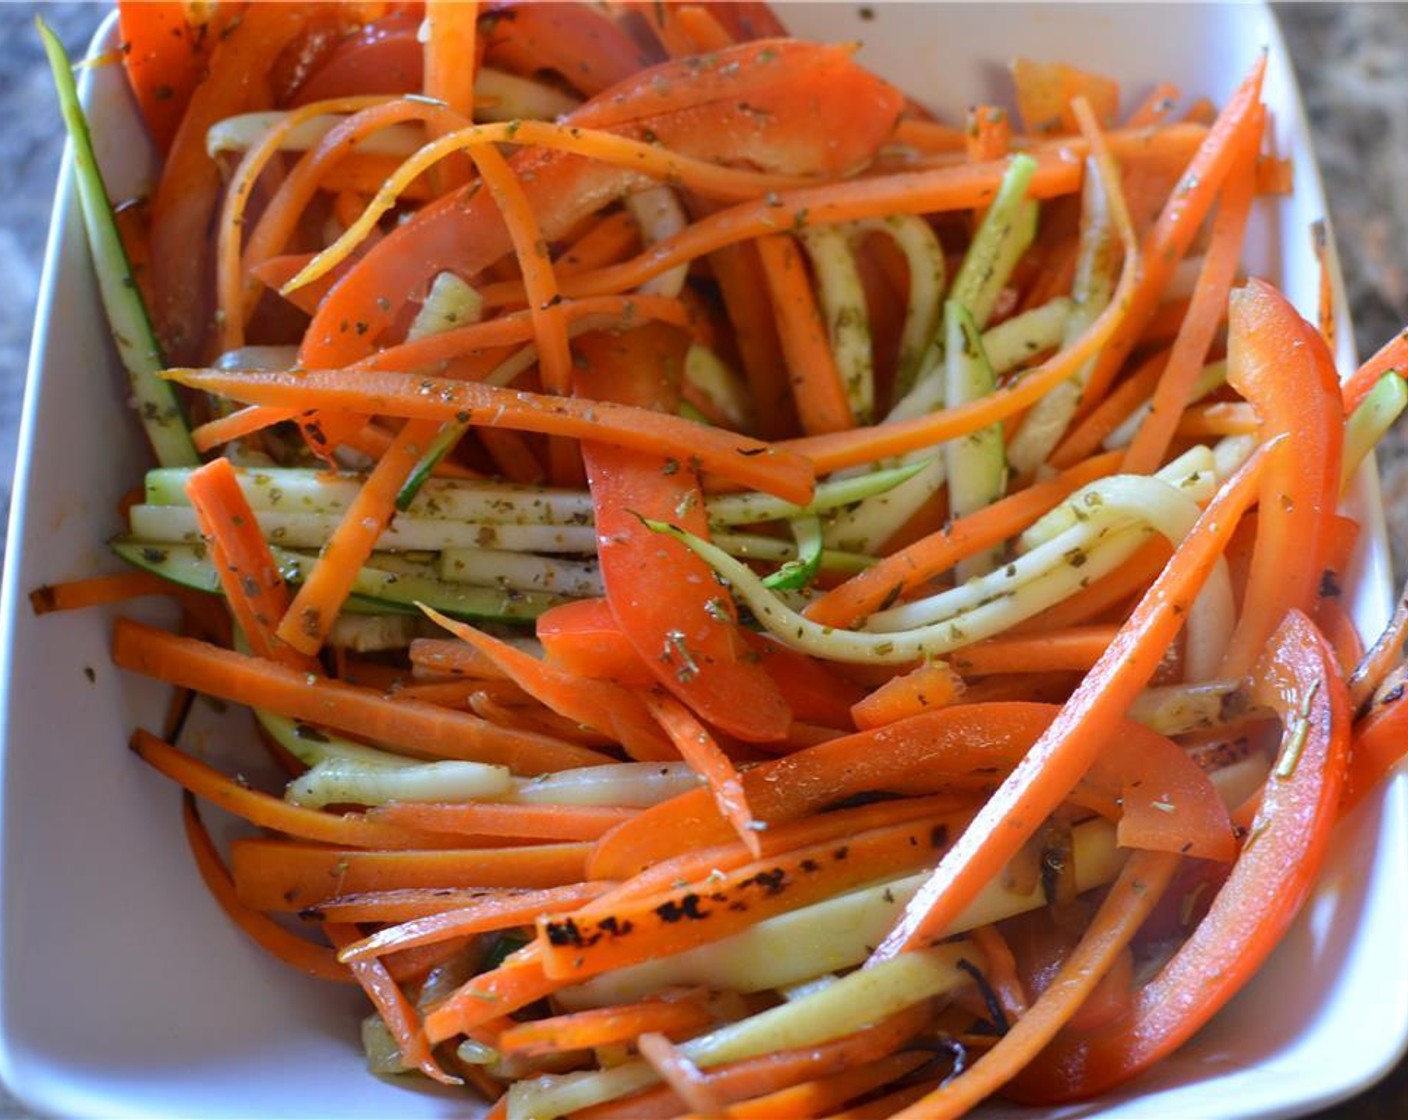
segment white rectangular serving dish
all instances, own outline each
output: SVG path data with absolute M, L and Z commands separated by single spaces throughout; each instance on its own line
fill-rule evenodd
M 181 834 L 176 790 L 123 749 L 134 725 L 159 726 L 166 690 L 116 671 L 107 660 L 112 611 L 34 617 L 26 594 L 40 584 L 116 568 L 103 543 L 120 528 L 115 505 L 148 463 L 103 321 L 66 164 L 57 199 L 36 326 L 0 615 L 0 1074 L 27 1105 L 51 1114 L 168 1117 L 450 1117 L 475 1111 L 467 1098 L 366 1074 L 357 1042 L 360 994 L 297 976 L 247 943 L 218 910 L 196 875 Z M 1249 1118 L 1296 1116 L 1352 1094 L 1389 1070 L 1408 1042 L 1408 784 L 1401 775 L 1342 827 L 1326 874 L 1297 926 L 1252 986 L 1188 1046 L 1126 1092 L 1052 1116 Z M 1314 309 L 1317 273 L 1307 229 L 1327 211 L 1283 43 L 1268 9 L 1260 5 L 824 5 L 786 5 L 782 14 L 800 36 L 864 42 L 862 58 L 952 121 L 974 100 L 1008 99 L 1003 63 L 1016 54 L 1071 63 L 1115 76 L 1131 101 L 1162 79 L 1222 103 L 1263 47 L 1271 52 L 1266 84 L 1276 151 L 1295 161 L 1296 194 L 1259 203 L 1249 265 L 1280 283 L 1302 310 Z M 87 69 L 81 85 L 113 195 L 139 192 L 150 174 L 146 143 L 118 68 Z M 1367 529 L 1353 575 L 1356 617 L 1365 631 L 1377 631 L 1391 605 L 1377 484 L 1366 474 L 1354 498 Z M 184 743 L 216 753 L 220 739 L 203 726 Z M 1348 324 L 1342 321 L 1340 363 L 1353 365 Z M 993 1105 L 984 1115 L 1043 1116 Z M 94 49 L 110 47 L 116 35 L 110 20 Z

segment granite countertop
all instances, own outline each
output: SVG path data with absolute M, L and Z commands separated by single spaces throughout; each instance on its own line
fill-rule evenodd
M 1408 67 L 1408 4 L 1283 3 L 1275 5 L 1301 83 L 1324 178 L 1361 354 L 1367 355 L 1408 322 Z M 0 215 L 0 288 L 10 294 L 0 305 L 0 523 L 8 507 L 33 310 L 61 143 L 51 88 L 32 20 L 37 11 L 52 24 L 74 56 L 80 55 L 107 7 L 86 3 L 0 3 L 0 41 L 7 45 L 0 72 L 0 196 L 7 203 Z M 1408 425 L 1401 424 L 1379 454 L 1384 496 L 1398 580 L 1408 575 Z M 1407 1061 L 1376 1090 L 1320 1115 L 1320 1120 L 1396 1120 L 1408 1114 L 1408 1065 Z M 29 1115 L 0 1088 L 0 1120 L 12 1120 Z

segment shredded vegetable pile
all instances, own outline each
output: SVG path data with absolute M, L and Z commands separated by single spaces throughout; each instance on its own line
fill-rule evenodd
M 372 1070 L 468 1085 L 501 1117 L 952 1117 L 995 1093 L 1034 1104 L 1090 1097 L 1137 1076 L 1191 1037 L 1255 973 L 1308 896 L 1335 825 L 1408 750 L 1401 652 L 1408 610 L 1365 653 L 1343 600 L 1359 527 L 1339 506 L 1355 470 L 1407 403 L 1404 334 L 1341 383 L 1330 352 L 1335 314 L 1328 278 L 1312 325 L 1271 285 L 1241 273 L 1249 216 L 1290 187 L 1290 167 L 1264 154 L 1263 58 L 1220 108 L 1155 82 L 1133 109 L 1111 81 L 1059 61 L 1014 61 L 1014 110 L 979 104 L 945 124 L 842 47 L 795 40 L 765 4 L 220 3 L 120 3 L 123 64 L 163 164 L 145 201 L 107 198 L 62 51 L 47 33 L 105 305 L 157 465 L 122 509 L 121 573 L 37 590 L 36 608 L 67 609 L 164 594 L 181 607 L 177 630 L 118 620 L 115 663 L 175 687 L 170 721 L 133 734 L 135 754 L 179 785 L 194 863 L 223 909 L 262 947 L 306 974 L 363 987 L 372 1006 L 361 1032 Z M 193 693 L 253 710 L 248 749 L 286 767 L 287 788 L 259 790 L 178 745 Z M 224 850 L 205 830 L 202 803 L 254 825 Z

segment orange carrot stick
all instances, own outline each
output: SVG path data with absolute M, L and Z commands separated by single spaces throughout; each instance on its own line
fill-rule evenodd
M 610 756 L 538 735 L 503 731 L 475 717 L 413 701 L 394 701 L 372 690 L 309 675 L 121 618 L 114 629 L 113 658 L 118 666 L 228 701 L 264 708 L 321 726 L 401 747 L 422 756 L 465 759 L 506 765 L 525 775 L 608 762 Z
M 288 588 L 229 460 L 220 457 L 192 472 L 185 488 L 230 608 L 254 655 L 305 673 L 321 673 L 321 666 L 312 658 L 282 640 L 274 629 L 289 607 Z
M 426 11 L 429 34 L 425 45 L 423 88 L 426 97 L 441 101 L 467 121 L 473 119 L 476 64 L 476 24 L 478 16 L 478 3 L 473 0 L 427 0 Z M 447 131 L 441 123 L 431 123 L 430 131 L 437 136 Z
M 378 414 L 441 421 L 467 420 L 477 425 L 597 440 L 667 456 L 686 446 L 704 469 L 747 487 L 761 489 L 790 501 L 804 504 L 809 500 L 816 472 L 801 456 L 752 439 L 665 414 L 610 403 L 563 398 L 435 378 L 413 378 L 385 371 L 236 372 L 188 369 L 167 371 L 166 376 L 179 383 L 248 402 L 287 407 L 316 407 L 362 414 Z
M 952 815 L 944 814 L 872 829 L 845 838 L 799 848 L 686 883 L 684 887 L 627 899 L 615 894 L 574 912 L 557 912 L 537 919 L 539 954 L 547 977 L 575 982 L 620 967 L 676 953 L 729 936 L 767 918 L 848 890 L 862 883 L 927 866 L 948 845 Z
M 499 1037 L 499 1048 L 503 1053 L 533 1056 L 633 1042 L 643 1033 L 658 1033 L 680 1037 L 714 1021 L 714 1016 L 698 997 L 651 998 L 631 1004 L 600 1008 L 517 1024 Z
M 238 899 L 233 880 L 199 815 L 193 795 L 186 793 L 183 797 L 183 826 L 192 854 L 202 879 L 225 914 L 259 946 L 296 970 L 317 978 L 340 983 L 353 983 L 353 978 L 346 966 L 339 963 L 334 952 L 325 946 L 320 946 L 299 937 L 258 910 L 247 906 Z
M 795 243 L 788 235 L 776 234 L 757 239 L 756 245 L 777 317 L 782 348 L 787 364 L 795 404 L 805 432 L 810 434 L 848 430 L 855 425 L 824 323 L 811 288 L 803 256 Z
M 368 851 L 281 840 L 241 838 L 231 844 L 231 868 L 241 901 L 257 910 L 296 911 L 345 894 L 408 887 L 457 888 L 507 886 L 545 888 L 580 882 L 589 845 L 580 842 L 504 848 Z
M 362 566 L 395 515 L 397 494 L 415 469 L 427 445 L 439 428 L 432 421 L 413 421 L 405 424 L 347 509 L 277 627 L 277 636 L 290 646 L 310 656 L 318 652 L 336 620 Z
M 359 960 L 349 966 L 352 975 L 363 989 L 398 1045 L 401 1061 L 409 1068 L 414 1068 L 433 1080 L 449 1085 L 463 1084 L 462 1079 L 445 1074 L 434 1058 L 414 1007 L 384 965 L 379 960 Z M 324 927 L 330 939 L 340 948 L 356 940 L 359 935 L 355 926 L 327 923 Z
M 139 728 L 131 737 L 130 748 L 149 765 L 195 795 L 257 825 L 297 838 L 361 848 L 403 849 L 452 846 L 454 838 L 370 820 L 356 814 L 333 814 L 298 806 L 249 787 L 190 756 Z
M 523 891 L 491 898 L 465 906 L 448 906 L 436 912 L 409 919 L 354 942 L 341 950 L 339 959 L 346 962 L 375 957 L 476 934 L 530 925 L 541 915 L 566 906 L 575 906 L 598 897 L 611 887 L 608 883 L 583 883 L 541 890 Z M 323 905 L 315 908 L 321 915 L 330 919 L 339 912 L 348 910 L 347 906 Z
M 722 814 L 734 828 L 743 844 L 758 858 L 762 855 L 757 828 L 736 768 L 708 731 L 685 706 L 671 696 L 651 691 L 644 696 L 645 705 L 690 767 L 706 781 Z
M 30 592 L 29 600 L 36 615 L 59 611 L 76 610 L 122 602 L 135 598 L 157 595 L 173 595 L 178 589 L 171 582 L 146 571 L 128 571 L 109 575 L 97 576 L 54 584 L 45 584 Z
M 1050 457 L 1051 466 L 1064 470 L 1095 453 L 1104 440 L 1145 401 L 1151 397 L 1168 362 L 1168 352 L 1161 352 L 1148 359 L 1126 377 L 1072 428 Z
M 581 806 L 546 804 L 517 804 L 484 802 L 452 803 L 392 802 L 369 810 L 367 819 L 407 828 L 432 832 L 459 833 L 552 840 L 593 840 L 635 815 L 638 810 L 608 806 Z
M 635 759 L 660 761 L 677 757 L 678 753 L 660 733 L 640 698 L 630 691 L 604 682 L 576 676 L 540 660 L 469 625 L 452 620 L 427 607 L 422 607 L 427 616 L 461 640 L 487 656 L 526 692 L 558 714 L 580 722 L 617 740 Z
M 1117 635 L 1117 627 L 1110 625 L 1094 625 L 1067 629 L 1046 629 L 1028 636 L 1002 636 L 956 650 L 948 659 L 949 665 L 962 674 L 976 676 L 1002 672 L 1020 672 L 1039 673 L 1068 669 L 1087 670 L 1093 667 Z
M 300 913 L 307 918 L 352 922 L 405 923 L 416 919 L 432 917 L 451 911 L 485 910 L 486 914 L 513 910 L 531 895 L 540 893 L 521 888 L 398 888 L 337 896 L 306 908 Z M 597 897 L 616 886 L 612 881 L 593 881 L 546 889 L 558 906 L 578 905 Z
M 1227 173 L 1226 182 L 1212 226 L 1212 232 L 1189 309 L 1169 355 L 1169 360 L 1153 394 L 1151 407 L 1127 452 L 1122 468 L 1127 473 L 1150 474 L 1160 465 L 1174 435 L 1182 410 L 1187 406 L 1194 383 L 1202 369 L 1219 324 L 1226 313 L 1228 294 L 1236 275 L 1253 196 L 1255 148 L 1248 148 L 1239 154 L 1238 160 Z
M 883 726 L 957 701 L 964 690 L 964 682 L 946 662 L 936 661 L 921 665 L 909 672 L 897 675 L 851 707 L 851 713 L 857 728 L 863 731 Z
M 1100 400 L 1122 364 L 1138 341 L 1176 267 L 1186 252 L 1229 172 L 1245 150 L 1260 143 L 1260 91 L 1266 63 L 1264 54 L 1230 99 L 1185 172 L 1179 187 L 1170 195 L 1154 227 L 1148 232 L 1142 252 L 1144 269 L 1119 328 L 1102 351 L 1087 382 L 1084 397 L 1085 404 Z

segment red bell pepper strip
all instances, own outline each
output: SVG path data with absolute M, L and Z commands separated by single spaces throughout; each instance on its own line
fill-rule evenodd
M 689 62 L 669 63 L 633 77 L 564 118 L 566 124 L 605 129 L 635 138 L 650 135 L 668 147 L 699 157 L 721 161 L 746 160 L 766 169 L 798 174 L 848 170 L 868 161 L 891 130 L 902 99 L 895 89 L 859 68 L 846 49 L 784 40 L 740 46 L 718 54 L 714 66 L 705 70 Z M 492 198 L 470 186 L 426 207 L 377 246 L 328 296 L 308 330 L 299 358 L 305 368 L 336 368 L 366 356 L 411 301 L 422 299 L 435 275 L 449 269 L 469 279 L 512 249 L 508 234 Z M 548 240 L 559 237 L 588 215 L 648 181 L 632 171 L 561 153 L 534 150 L 517 153 L 511 162 Z M 490 61 L 494 56 L 494 31 L 486 34 Z M 358 331 L 343 329 L 346 323 L 358 323 Z
M 1230 875 L 1203 921 L 1159 974 L 1139 991 L 1129 1016 L 1089 1034 L 1061 1034 L 1014 1083 L 1021 1100 L 1046 1102 L 1091 1097 L 1135 1076 L 1183 1044 L 1247 982 L 1279 942 L 1307 896 L 1322 863 L 1339 808 L 1349 754 L 1350 718 L 1347 695 L 1328 645 L 1305 615 L 1292 611 L 1274 636 L 1257 672 L 1257 700 L 1277 710 L 1283 725 L 1280 751 L 1266 784 L 1260 809 Z
M 196 27 L 187 19 L 192 6 L 179 0 L 119 0 L 118 12 L 122 57 L 127 76 L 152 139 L 163 154 L 168 151 L 197 84 L 203 79 L 210 52 L 235 14 L 246 5 L 230 3 L 213 6 L 210 20 Z
M 318 5 L 256 4 L 230 25 L 209 58 L 209 75 L 194 90 L 188 107 L 174 136 L 153 202 L 151 240 L 154 301 L 150 310 L 169 361 L 182 362 L 196 360 L 208 328 L 213 277 L 207 273 L 208 256 L 195 250 L 204 244 L 222 187 L 220 169 L 205 148 L 208 128 L 228 116 L 270 107 L 271 95 L 266 82 L 254 80 L 280 52 L 300 36 Z
M 1117 739 L 1116 725 L 1140 689 L 1151 679 L 1213 565 L 1222 553 L 1240 517 L 1257 493 L 1268 459 L 1281 443 L 1263 444 L 1217 494 L 1093 669 L 1088 673 L 1055 720 L 996 791 L 912 901 L 871 960 L 885 960 L 940 935 L 1073 790 L 1109 743 Z
M 371 22 L 341 40 L 318 60 L 290 100 L 293 107 L 347 95 L 414 93 L 422 88 L 424 49 L 417 36 L 423 14 L 415 9 L 401 9 Z
M 1014 767 L 1059 720 L 1060 708 L 1047 703 L 999 702 L 954 706 L 814 746 L 743 771 L 742 786 L 755 818 L 774 826 L 802 818 L 859 794 L 904 791 L 908 796 L 983 788 Z M 1106 753 L 1092 764 L 1078 797 L 1113 816 L 1123 808 L 1117 839 L 1123 844 L 1160 850 L 1189 851 L 1211 859 L 1231 859 L 1236 850 L 1225 808 L 1205 775 L 1178 748 L 1154 732 L 1121 718 L 1114 720 Z M 730 841 L 734 833 L 704 790 L 686 793 L 644 811 L 599 840 L 588 867 L 593 878 L 627 878 L 642 868 L 687 850 Z
M 764 742 L 785 739 L 793 716 L 777 687 L 752 657 L 739 629 L 730 596 L 722 592 L 707 565 L 684 546 L 650 531 L 641 518 L 670 518 L 689 526 L 691 532 L 708 533 L 697 469 L 690 463 L 585 440 L 582 446 L 593 498 L 600 564 L 608 602 L 619 625 L 655 679 L 708 723 L 745 741 Z M 672 327 L 651 325 L 620 335 L 592 334 L 577 342 L 584 367 L 573 371 L 576 396 L 653 408 L 677 407 L 677 375 L 682 366 L 686 339 Z
M 1247 595 L 1221 671 L 1234 679 L 1250 670 L 1288 609 L 1312 612 L 1324 577 L 1339 497 L 1344 414 L 1334 362 L 1318 332 L 1270 284 L 1254 279 L 1231 295 L 1229 310 L 1228 382 L 1253 405 L 1262 423 L 1263 438 L 1287 437 L 1267 468 L 1259 503 L 1257 532 L 1247 579 Z
M 1369 791 L 1373 789 L 1408 752 L 1408 701 L 1401 683 L 1390 687 L 1366 716 L 1357 723 L 1354 729 L 1352 754 L 1341 809 L 1342 815 L 1352 811 Z

